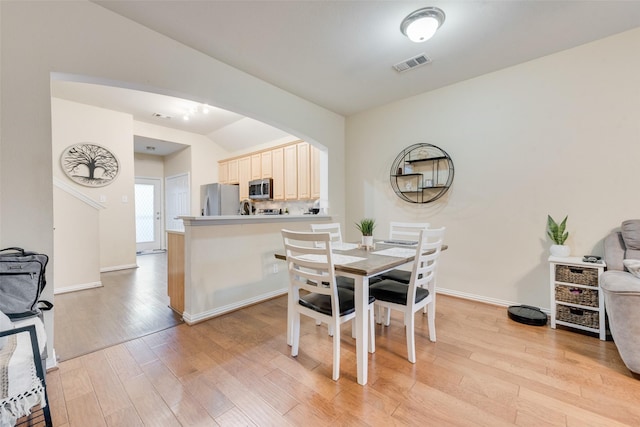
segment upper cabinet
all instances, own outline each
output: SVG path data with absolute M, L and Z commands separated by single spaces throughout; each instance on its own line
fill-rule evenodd
M 219 162 L 219 183 L 225 184 L 228 183 L 228 163 L 229 162 L 225 161 L 223 162 Z
M 272 160 L 272 167 L 273 189 L 273 196 L 274 200 L 284 200 L 284 177 L 285 173 L 284 164 L 284 148 L 280 147 L 270 151 Z
M 265 151 L 260 154 L 261 158 L 261 178 L 272 178 L 273 174 L 272 151 Z
M 310 152 L 310 199 L 316 199 L 320 198 L 320 179 L 321 173 L 320 150 L 314 147 L 311 147 Z
M 228 161 L 228 178 L 227 183 L 230 184 L 237 184 L 239 183 L 238 166 L 238 159 L 232 159 Z
M 250 168 L 251 178 L 252 180 L 259 179 L 263 178 L 262 171 L 262 162 L 261 155 L 262 154 L 259 153 L 251 155 L 251 163 Z
M 296 145 L 297 153 L 297 186 L 298 190 L 297 199 L 309 199 L 310 197 L 310 145 L 304 141 Z
M 251 179 L 251 157 L 244 157 L 239 159 L 238 158 L 238 162 L 239 192 L 239 196 L 241 200 L 249 198 L 249 182 Z
M 298 173 L 297 150 L 297 145 L 284 146 L 284 184 L 285 200 L 294 200 L 298 199 Z
M 273 178 L 273 200 L 299 200 L 316 199 L 320 197 L 320 151 L 306 142 L 299 141 L 294 143 L 286 144 L 275 148 L 253 153 L 240 157 L 219 161 L 219 183 L 240 184 L 240 200 L 248 198 L 248 182 L 254 179 Z

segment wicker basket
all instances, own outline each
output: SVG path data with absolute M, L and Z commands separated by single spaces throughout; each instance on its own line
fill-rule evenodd
M 556 275 L 556 281 L 568 283 L 572 283 L 597 287 L 598 285 L 598 270 L 594 268 L 589 268 L 561 265 L 557 265 L 555 273 Z
M 558 304 L 556 306 L 556 320 L 562 321 L 595 329 L 599 329 L 599 312 L 590 310 L 576 308 Z
M 590 289 L 556 284 L 555 289 L 555 299 L 558 301 L 566 302 L 584 306 L 595 307 L 599 307 L 599 297 L 597 289 Z

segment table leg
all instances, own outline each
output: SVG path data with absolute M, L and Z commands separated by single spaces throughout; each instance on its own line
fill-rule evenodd
M 368 310 L 369 288 L 369 277 L 355 276 L 355 283 L 356 339 L 357 365 L 357 382 L 362 385 L 366 385 L 368 378 L 368 325 L 369 315 Z

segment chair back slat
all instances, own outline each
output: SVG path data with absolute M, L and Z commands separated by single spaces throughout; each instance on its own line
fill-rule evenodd
M 290 291 L 298 293 L 300 289 L 319 294 L 330 295 L 338 302 L 337 295 L 334 264 L 330 247 L 330 233 L 299 232 L 288 230 L 282 230 L 282 234 L 290 279 Z
M 419 233 L 418 248 L 414 262 L 409 287 L 407 305 L 411 304 L 415 304 L 416 288 L 421 287 L 428 289 L 431 294 L 435 294 L 435 277 L 444 237 L 445 227 L 436 229 L 421 230 Z
M 317 224 L 311 224 L 311 228 L 313 232 L 330 232 L 330 239 L 332 243 L 342 243 L 342 239 L 341 228 L 340 223 L 321 223 Z
M 428 223 L 418 223 L 396 222 L 390 222 L 389 240 L 418 241 L 419 236 L 419 232 L 428 228 L 430 224 Z

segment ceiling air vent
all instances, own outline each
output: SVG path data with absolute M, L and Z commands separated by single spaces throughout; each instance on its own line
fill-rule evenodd
M 171 116 L 170 116 L 163 114 L 155 112 L 156 113 L 152 113 L 152 117 L 154 117 L 164 119 L 171 119 Z
M 430 63 L 432 60 L 423 53 L 419 55 L 403 61 L 392 66 L 399 72 L 404 72 L 411 69 Z

